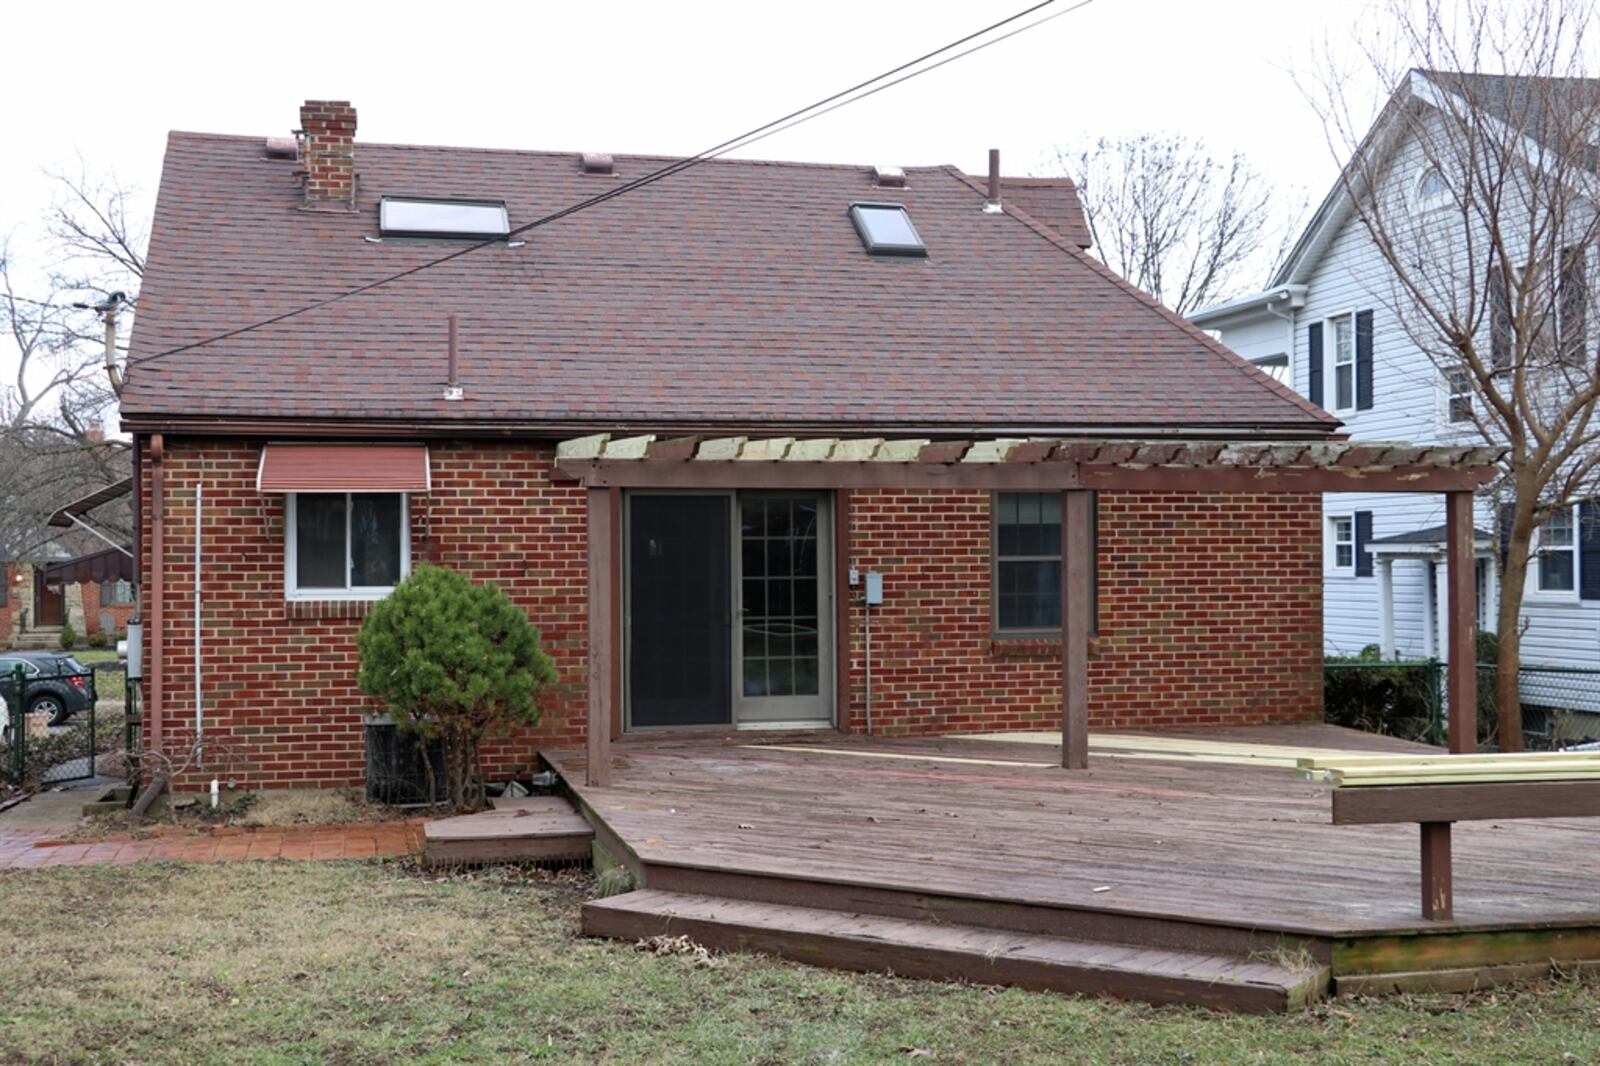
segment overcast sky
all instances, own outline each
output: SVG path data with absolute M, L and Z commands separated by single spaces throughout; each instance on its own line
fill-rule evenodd
M 13 257 L 25 267 L 41 258 L 38 219 L 53 193 L 42 168 L 111 170 L 153 204 L 167 130 L 286 135 L 307 98 L 350 98 L 359 112 L 358 140 L 548 149 L 690 154 L 1027 7 L 1026 0 L 929 0 L 890 4 L 840 0 L 793 3 L 613 0 L 607 3 L 432 3 L 60 4 L 10 0 L 0 17 L 7 43 L 8 127 L 0 163 L 0 234 L 11 235 Z M 1087 8 L 763 143 L 741 154 L 765 158 L 910 165 L 948 163 L 982 173 L 987 148 L 999 147 L 1007 174 L 1039 173 L 1056 145 L 1078 138 L 1156 130 L 1202 136 L 1220 152 L 1242 150 L 1272 182 L 1320 198 L 1336 175 L 1321 124 L 1297 86 L 1327 43 L 1344 51 L 1370 11 L 1367 0 L 1095 0 Z

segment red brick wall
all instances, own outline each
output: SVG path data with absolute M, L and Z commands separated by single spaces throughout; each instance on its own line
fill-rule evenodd
M 1316 497 L 1147 497 L 1107 495 L 1100 506 L 1100 631 L 1091 660 L 1091 721 L 1096 727 L 1263 722 L 1320 717 L 1321 605 L 1319 505 Z M 283 594 L 284 500 L 255 491 L 258 444 L 168 439 L 166 451 L 165 744 L 172 747 L 192 728 L 194 485 L 205 478 L 203 699 L 208 732 L 235 754 L 234 777 L 255 786 L 346 785 L 363 780 L 362 715 L 369 709 L 355 685 L 355 637 L 362 605 L 286 603 Z M 989 610 L 989 498 L 986 493 L 870 492 L 852 497 L 852 563 L 885 573 L 886 604 L 874 614 L 874 726 L 888 732 L 1049 728 L 1059 723 L 1060 676 L 1058 643 L 992 641 Z M 582 490 L 548 482 L 551 449 L 543 444 L 431 444 L 433 492 L 412 500 L 412 554 L 503 587 L 540 627 L 560 674 L 538 728 L 487 749 L 491 773 L 530 767 L 539 745 L 581 743 L 584 713 L 586 560 Z M 851 706 L 845 720 L 860 729 L 866 702 L 861 607 L 852 607 Z M 147 462 L 143 545 L 150 550 Z
M 166 445 L 166 581 L 164 593 L 164 747 L 186 747 L 193 727 L 193 572 L 195 483 L 204 477 L 203 640 L 202 695 L 207 734 L 230 751 L 236 778 L 253 786 L 355 785 L 364 779 L 361 720 L 369 705 L 357 688 L 355 636 L 365 609 L 361 604 L 285 602 L 284 593 L 284 498 L 255 491 L 259 444 L 169 440 Z M 500 585 L 540 626 L 545 647 L 556 661 L 561 681 L 543 695 L 543 722 L 526 736 L 492 745 L 485 755 L 497 774 L 529 768 L 539 745 L 580 743 L 584 684 L 584 628 L 586 579 L 582 490 L 548 483 L 550 450 L 520 444 L 432 444 L 432 493 L 411 499 L 412 555 Z M 146 467 L 143 550 L 150 552 L 148 463 Z
M 1237 724 L 1320 719 L 1322 711 L 1320 504 L 1316 496 L 1175 496 L 1102 493 L 1099 506 L 1099 618 L 1090 661 L 1090 721 L 1093 728 Z M 1061 674 L 1059 641 L 994 639 L 990 611 L 990 496 L 982 492 L 873 491 L 853 494 L 850 549 L 855 567 L 884 573 L 885 604 L 873 611 L 873 731 L 890 733 L 1060 728 Z M 852 606 L 851 726 L 859 732 L 866 717 L 863 606 Z

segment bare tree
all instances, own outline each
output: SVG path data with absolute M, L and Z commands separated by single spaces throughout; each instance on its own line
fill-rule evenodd
M 1521 604 L 1534 558 L 1541 526 L 1555 538 L 1577 536 L 1565 523 L 1574 503 L 1600 491 L 1600 355 L 1590 314 L 1600 190 L 1600 82 L 1586 77 L 1585 53 L 1592 12 L 1575 0 L 1424 0 L 1420 5 L 1390 0 L 1390 37 L 1368 41 L 1362 58 L 1394 92 L 1370 134 L 1351 114 L 1362 109 L 1347 80 L 1329 79 L 1313 93 L 1337 155 L 1350 158 L 1341 179 L 1349 209 L 1388 268 L 1389 292 L 1380 294 L 1416 345 L 1431 359 L 1449 387 L 1452 418 L 1488 442 L 1509 447 L 1502 477 L 1494 489 L 1505 545 L 1498 631 L 1497 707 L 1499 740 L 1504 751 L 1523 747 L 1518 680 Z M 1572 581 L 1553 560 L 1546 581 Z
M 104 429 L 117 400 L 107 374 L 103 315 L 95 310 L 116 293 L 122 295 L 116 361 L 121 361 L 131 324 L 130 315 L 144 267 L 145 232 L 131 206 L 133 196 L 113 179 L 96 179 L 81 170 L 77 176 L 53 174 L 59 192 L 45 218 L 49 257 L 25 275 L 39 280 L 26 292 L 8 242 L 0 246 L 0 321 L 15 358 L 14 374 L 0 386 L 0 558 L 20 559 L 57 540 L 78 551 L 93 545 L 47 527 L 48 516 L 66 501 L 126 475 L 129 462 L 127 443 L 105 435 Z M 113 532 L 130 533 L 126 513 L 101 516 Z
M 1215 158 L 1201 140 L 1146 133 L 1119 139 L 1103 139 L 1057 150 L 1057 165 L 1075 181 L 1085 209 L 1095 252 L 1109 267 L 1181 315 L 1254 287 L 1286 249 L 1291 221 L 1272 188 L 1239 152 L 1226 159 Z

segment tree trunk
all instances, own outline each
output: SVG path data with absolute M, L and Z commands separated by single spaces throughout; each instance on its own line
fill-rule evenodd
M 1524 507 L 1519 501 L 1506 551 L 1497 622 L 1496 699 L 1499 745 L 1501 752 L 1521 752 L 1524 747 L 1519 684 L 1520 656 L 1520 609 L 1525 589 L 1532 536 L 1531 504 L 1527 509 L 1530 513 L 1524 518 Z

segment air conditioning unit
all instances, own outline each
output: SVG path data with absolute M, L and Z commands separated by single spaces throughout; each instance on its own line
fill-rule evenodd
M 367 718 L 364 725 L 366 756 L 366 796 L 369 801 L 397 807 L 424 806 L 447 801 L 447 784 L 442 741 L 435 740 L 423 742 L 412 736 L 400 733 L 392 721 L 386 718 Z M 428 768 L 431 763 L 433 787 L 430 793 Z M 422 757 L 425 744 L 427 760 Z

